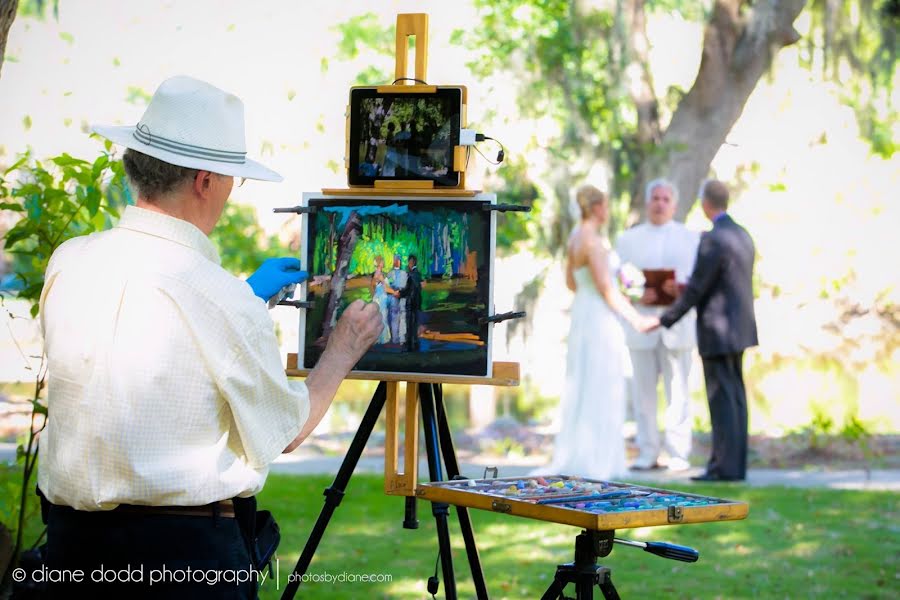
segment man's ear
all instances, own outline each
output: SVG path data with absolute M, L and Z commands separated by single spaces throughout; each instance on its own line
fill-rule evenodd
M 212 172 L 200 170 L 196 174 L 192 184 L 192 189 L 195 195 L 202 197 L 206 195 L 211 185 Z

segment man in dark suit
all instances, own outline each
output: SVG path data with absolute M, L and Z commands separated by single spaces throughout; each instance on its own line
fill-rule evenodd
M 420 273 L 417 268 L 417 257 L 411 254 L 408 258 L 408 275 L 405 287 L 399 293 L 399 298 L 407 298 L 406 313 L 407 324 L 406 337 L 406 351 L 417 351 L 419 347 L 418 326 L 419 328 L 419 313 L 421 308 L 422 288 L 422 278 Z
M 712 450 L 705 474 L 691 478 L 700 481 L 733 481 L 745 479 L 747 455 L 747 404 L 742 369 L 743 350 L 758 343 L 753 303 L 752 278 L 755 250 L 751 236 L 726 213 L 730 193 L 722 182 L 711 180 L 704 184 L 701 195 L 702 210 L 713 223 L 712 230 L 702 235 L 694 268 L 687 286 L 673 305 L 659 317 L 659 324 L 668 328 L 676 322 L 692 307 L 696 307 L 698 349 L 702 360 L 712 427 Z

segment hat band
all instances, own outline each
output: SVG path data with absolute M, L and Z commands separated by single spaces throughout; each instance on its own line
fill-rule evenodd
M 220 150 L 187 144 L 155 135 L 151 135 L 148 125 L 139 123 L 132 135 L 141 143 L 182 156 L 239 164 L 244 164 L 246 160 L 246 152 Z

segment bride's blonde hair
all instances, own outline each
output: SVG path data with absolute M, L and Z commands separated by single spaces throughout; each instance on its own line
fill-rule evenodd
M 582 218 L 585 218 L 589 216 L 591 209 L 594 205 L 607 202 L 607 198 L 605 194 L 595 186 L 588 184 L 579 187 L 576 193 L 576 201 L 580 209 Z

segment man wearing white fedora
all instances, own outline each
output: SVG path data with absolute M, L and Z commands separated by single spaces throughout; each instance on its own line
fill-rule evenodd
M 41 437 L 38 483 L 48 524 L 47 568 L 70 572 L 79 568 L 86 577 L 57 593 L 85 592 L 89 597 L 253 598 L 262 579 L 261 553 L 254 541 L 268 532 L 256 530 L 255 494 L 263 488 L 270 464 L 279 454 L 295 449 L 324 416 L 342 379 L 381 333 L 381 318 L 377 306 L 358 302 L 345 309 L 316 368 L 303 383 L 287 381 L 266 302 L 282 288 L 307 278 L 296 258 L 267 260 L 246 282 L 225 271 L 208 236 L 217 223 L 237 177 L 280 182 L 280 175 L 245 156 L 243 103 L 235 96 L 190 77 L 174 77 L 162 83 L 136 126 L 93 128 L 97 133 L 126 148 L 122 161 L 136 199 L 113 229 L 69 240 L 54 253 L 47 270 L 40 310 L 49 367 L 48 424 Z M 89 591 L 98 580 L 115 581 Z

